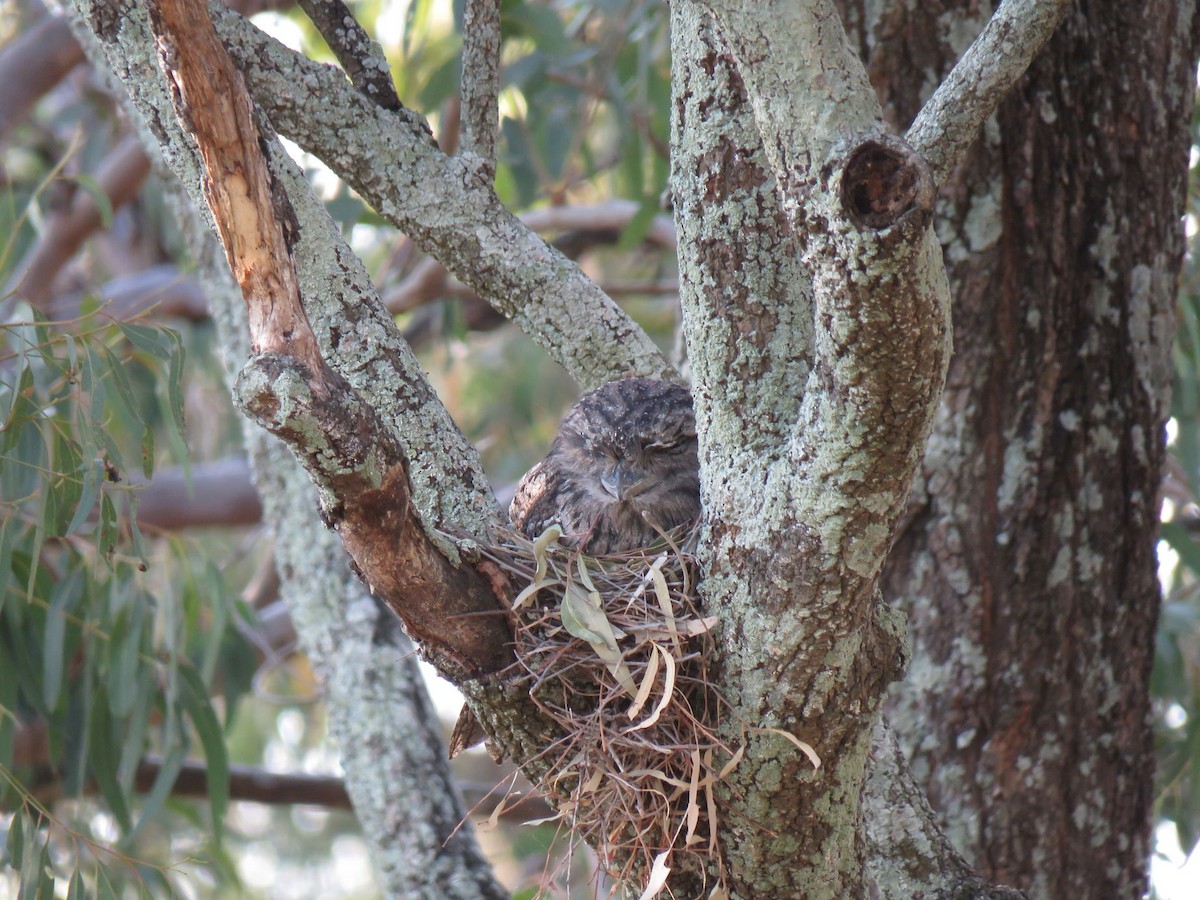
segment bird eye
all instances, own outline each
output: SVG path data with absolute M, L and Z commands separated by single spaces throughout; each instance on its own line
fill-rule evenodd
M 661 439 L 660 440 L 644 441 L 642 445 L 643 450 L 649 452 L 660 452 L 672 449 L 680 444 L 678 439 Z

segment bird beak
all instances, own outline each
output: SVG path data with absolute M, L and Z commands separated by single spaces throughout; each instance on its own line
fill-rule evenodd
M 619 501 L 624 499 L 624 494 L 632 482 L 629 472 L 622 463 L 616 463 L 612 469 L 601 477 L 600 481 L 603 488 L 615 499 Z

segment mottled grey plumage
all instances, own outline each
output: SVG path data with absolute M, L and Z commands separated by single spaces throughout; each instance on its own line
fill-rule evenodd
M 589 554 L 611 554 L 647 546 L 658 540 L 658 530 L 667 531 L 696 519 L 700 512 L 697 448 L 691 395 L 685 386 L 653 379 L 631 378 L 606 384 L 583 395 L 564 417 L 549 454 L 522 477 L 509 510 L 514 525 L 532 538 L 556 523 Z

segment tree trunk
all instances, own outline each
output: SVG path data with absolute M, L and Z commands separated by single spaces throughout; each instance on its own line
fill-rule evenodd
M 884 591 L 908 612 L 913 658 L 907 679 L 893 689 L 892 718 L 913 766 L 959 849 L 988 877 L 1024 888 L 1034 897 L 1138 897 L 1145 891 L 1154 767 L 1148 688 L 1159 600 L 1155 553 L 1176 284 L 1183 250 L 1182 224 L 1197 46 L 1194 2 L 1135 4 L 1078 3 L 941 194 L 937 226 L 953 291 L 955 347 L 946 390 L 908 523 L 890 560 Z M 874 85 L 895 126 L 905 128 L 923 102 L 925 86 L 949 69 L 987 13 L 972 3 L 892 4 L 858 32 Z

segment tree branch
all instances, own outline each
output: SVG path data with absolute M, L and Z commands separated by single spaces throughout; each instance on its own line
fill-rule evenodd
M 299 4 L 323 36 L 355 88 L 373 103 L 383 108 L 395 111 L 403 109 L 392 79 L 387 61 L 378 45 L 362 27 L 342 0 L 299 0 Z
M 906 134 L 906 141 L 928 161 L 934 184 L 941 185 L 967 149 L 975 140 L 983 124 L 995 111 L 1004 97 L 1023 74 L 1058 26 L 1070 5 L 1070 0 L 1004 0 L 979 35 L 921 110 Z
M 250 361 L 239 376 L 235 389 L 238 403 L 257 423 L 289 444 L 323 494 L 323 505 L 366 583 L 398 613 L 432 662 L 454 682 L 499 671 L 512 661 L 511 637 L 498 598 L 508 593 L 505 581 L 488 582 L 469 566 L 455 566 L 427 539 L 410 497 L 406 467 L 399 445 L 391 439 L 373 410 L 336 382 L 311 385 L 309 372 L 291 357 L 263 353 Z
M 640 205 L 632 201 L 614 200 L 598 204 L 548 207 L 522 213 L 520 219 L 528 227 L 538 232 L 585 230 L 589 232 L 620 232 L 640 210 Z M 460 296 L 480 296 L 451 276 L 445 266 L 432 257 L 426 257 L 397 285 L 384 292 L 383 303 L 391 313 L 409 311 L 429 301 L 449 294 Z M 644 240 L 657 247 L 674 249 L 676 245 L 675 227 L 670 218 L 663 214 L 654 218 Z M 629 288 L 623 293 L 657 293 L 658 289 L 640 291 Z M 601 284 L 602 289 L 611 296 L 615 293 L 613 285 Z M 623 291 L 619 283 L 615 285 L 617 293 Z M 567 255 L 575 259 L 577 254 L 568 251 Z M 678 288 L 667 288 L 673 292 Z
M 485 581 L 471 567 L 455 565 L 435 543 L 412 502 L 406 457 L 372 408 L 362 403 L 345 380 L 324 362 L 304 309 L 292 254 L 300 228 L 288 196 L 267 168 L 249 100 L 241 79 L 218 41 L 201 0 L 161 0 L 149 6 L 169 77 L 173 79 L 176 111 L 195 136 L 204 165 L 202 184 L 230 263 L 247 303 L 253 356 L 237 381 L 236 394 L 244 410 L 291 447 L 321 490 L 324 507 L 365 581 L 396 611 L 436 665 L 455 681 L 498 671 L 511 661 L 510 635 L 496 599 L 504 593 L 504 584 Z
M 152 311 L 155 316 L 182 318 L 197 322 L 209 318 L 209 312 L 203 291 L 197 281 L 170 264 L 151 266 L 141 271 L 115 278 L 95 291 L 94 295 L 101 305 L 104 316 L 121 321 L 129 320 Z M 61 320 L 74 318 L 80 315 L 83 297 L 89 292 L 75 291 L 49 299 L 45 308 L 51 318 Z
M 727 828 L 726 860 L 735 874 L 736 893 L 821 897 L 862 895 L 860 791 L 870 736 L 887 685 L 904 671 L 900 622 L 879 600 L 877 578 L 922 454 L 943 383 L 948 352 L 949 298 L 937 244 L 930 230 L 934 190 L 923 159 L 885 129 L 876 98 L 828 0 L 674 1 L 674 92 L 681 153 L 672 175 L 681 237 L 685 322 L 695 380 L 706 528 L 703 592 L 707 609 L 717 615 L 722 688 L 742 722 L 778 724 L 814 746 L 826 765 L 816 775 L 768 741 L 751 746 L 783 769 L 780 785 L 768 787 L 748 772 L 731 772 L 726 819 L 750 818 L 794 841 L 775 846 Z M 793 284 L 781 292 L 767 266 L 753 282 L 740 278 L 746 262 L 782 255 L 797 260 Z M 756 393 L 760 371 L 789 371 L 786 391 Z M 757 203 L 753 187 L 773 181 L 778 205 Z M 737 325 L 714 337 L 714 322 Z M 751 418 L 745 409 L 757 400 L 761 413 Z
M 138 495 L 137 518 L 139 526 L 171 531 L 200 526 L 230 526 L 253 525 L 261 521 L 262 511 L 261 502 L 252 482 L 249 464 L 243 457 L 236 457 L 213 462 L 193 464 L 188 475 L 178 468 L 160 470 Z
M 297 632 L 328 696 L 330 733 L 340 745 L 348 787 L 386 892 L 400 897 L 427 890 L 450 899 L 503 897 L 467 826 L 458 828 L 465 814 L 442 759 L 444 755 L 411 647 L 395 621 L 350 574 L 343 547 L 316 521 L 313 485 L 282 445 L 254 427 L 245 436 L 269 520 L 274 524 L 279 569 Z M 399 369 L 394 324 L 363 295 L 370 283 L 309 190 L 296 200 L 309 203 L 295 206 L 303 220 L 298 262 L 306 299 L 319 312 L 311 317 L 323 346 L 350 346 L 346 370 L 361 383 L 374 381 L 376 392 L 390 394 L 386 417 L 399 430 L 406 409 L 415 423 L 405 440 L 419 441 L 429 433 L 437 443 L 428 454 L 455 476 L 443 479 L 451 496 L 472 470 L 470 459 L 457 454 L 458 431 L 437 432 L 446 416 L 441 404 L 423 408 Z M 200 165 L 192 142 L 179 125 L 157 64 L 145 6 L 135 0 L 76 0 L 80 30 L 90 57 L 109 66 L 128 91 L 133 118 L 144 121 L 143 139 L 157 147 L 194 199 L 200 197 Z M 206 207 L 193 212 L 169 186 L 194 258 L 201 265 L 226 357 L 241 359 L 249 354 L 244 301 L 229 284 L 228 270 L 202 225 L 211 221 Z M 279 162 L 282 151 L 271 149 L 276 177 L 296 186 L 299 175 Z M 465 520 L 474 517 L 481 504 L 469 496 L 458 500 Z
M 499 71 L 501 40 L 499 0 L 465 0 L 462 32 L 461 123 L 461 139 L 460 154 L 473 154 L 478 157 L 490 180 L 495 174 L 495 149 L 498 112 Z
M 216 20 L 217 29 L 246 77 L 249 88 L 278 131 L 319 156 L 389 220 L 539 342 L 583 386 L 593 386 L 629 373 L 666 377 L 674 370 L 643 331 L 569 261 L 523 224 L 500 203 L 489 182 L 460 158 L 446 157 L 430 139 L 424 120 L 405 110 L 393 113 L 372 107 L 330 67 L 318 65 L 282 47 L 236 14 L 226 13 Z
M 83 53 L 72 34 L 65 18 L 59 15 L 47 14 L 34 26 L 0 50 L 0 147 L 6 143 L 8 134 L 14 126 L 25 119 L 38 99 L 51 90 L 78 64 L 84 61 Z
M 672 52 L 674 72 L 672 197 L 680 240 L 679 263 L 684 298 L 683 321 L 696 396 L 696 410 L 702 436 L 703 474 L 716 472 L 742 452 L 748 457 L 734 467 L 746 470 L 762 467 L 764 458 L 778 458 L 793 415 L 779 411 L 779 397 L 801 397 L 811 365 L 813 320 L 811 276 L 802 262 L 781 207 L 782 199 L 763 148 L 741 78 L 724 43 L 715 33 L 713 19 L 693 3 L 672 6 Z M 751 209 L 765 227 L 749 231 L 745 221 Z

